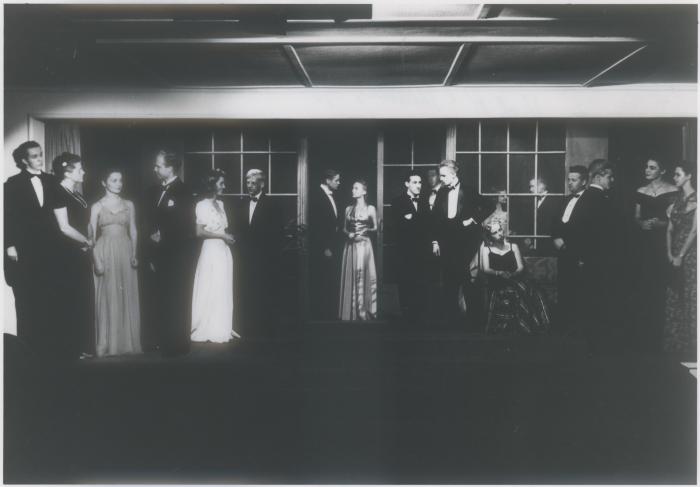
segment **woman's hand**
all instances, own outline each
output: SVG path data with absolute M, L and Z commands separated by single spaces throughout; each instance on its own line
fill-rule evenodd
M 133 268 L 137 268 L 138 266 L 138 260 L 136 256 L 132 256 L 131 261 L 131 265 Z
M 100 276 L 104 274 L 105 270 L 104 266 L 101 262 L 97 261 L 95 261 L 94 266 L 94 271 L 97 276 Z
M 349 232 L 351 233 L 348 233 L 348 239 L 350 240 L 354 240 L 356 235 L 357 234 L 353 232 Z
M 680 256 L 675 256 L 677 257 L 672 257 L 672 258 L 671 262 L 674 267 L 681 267 L 683 258 Z
M 655 219 L 651 219 L 647 220 L 642 220 L 640 223 L 640 225 L 641 229 L 646 230 L 651 230 L 653 227 L 653 220 Z
M 223 239 L 227 245 L 234 245 L 235 243 L 235 239 L 233 235 L 231 234 L 225 233 Z
M 672 254 L 668 253 L 667 255 L 667 259 L 669 263 L 673 263 L 674 258 L 673 258 Z

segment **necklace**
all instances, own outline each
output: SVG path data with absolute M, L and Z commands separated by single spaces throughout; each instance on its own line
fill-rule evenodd
M 80 194 L 73 191 L 69 189 L 62 184 L 61 185 L 61 186 L 66 192 L 83 206 L 83 208 L 87 208 L 87 203 L 84 198 Z

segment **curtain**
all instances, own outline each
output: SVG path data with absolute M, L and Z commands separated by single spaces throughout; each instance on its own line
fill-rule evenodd
M 69 152 L 77 155 L 81 155 L 80 144 L 80 129 L 77 123 L 62 121 L 47 121 L 45 125 L 45 163 L 47 172 L 52 172 L 52 162 L 54 158 L 64 152 Z M 75 188 L 82 193 L 82 184 Z

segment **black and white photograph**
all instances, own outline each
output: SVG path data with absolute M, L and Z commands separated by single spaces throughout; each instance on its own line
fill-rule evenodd
M 366 1 L 81 2 L 23 3 L 4 0 L 3 351 L 3 482 L 9 484 L 590 484 L 697 484 L 697 220 L 698 2 L 554 2 Z

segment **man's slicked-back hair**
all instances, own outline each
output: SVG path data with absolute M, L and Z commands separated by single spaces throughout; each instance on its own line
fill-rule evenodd
M 338 171 L 334 169 L 329 168 L 324 170 L 321 177 L 322 177 L 322 181 L 321 182 L 325 183 L 326 181 L 334 179 L 339 173 Z
M 588 172 L 589 174 L 588 168 L 582 165 L 574 165 L 570 167 L 569 168 L 569 173 L 574 173 L 579 174 L 582 179 L 588 181 Z
M 608 172 L 612 172 L 614 169 L 613 165 L 608 160 L 600 158 L 601 159 L 596 159 L 591 162 L 588 169 L 589 179 L 592 180 L 599 175 L 603 175 Z
M 26 165 L 23 161 L 24 158 L 25 160 L 28 156 L 28 150 L 32 148 L 41 148 L 41 146 L 37 141 L 31 140 L 23 143 L 18 146 L 12 153 L 15 163 L 18 168 L 22 169 L 26 167 Z
M 459 167 L 456 162 L 456 161 L 448 159 L 441 161 L 439 165 L 440 168 L 445 167 L 451 169 L 454 174 L 457 175 L 459 171 Z
M 169 151 L 165 150 L 159 150 L 156 157 L 162 156 L 166 166 L 172 167 L 175 173 L 179 172 L 182 165 L 182 159 L 174 152 Z

